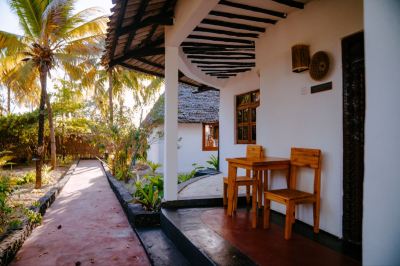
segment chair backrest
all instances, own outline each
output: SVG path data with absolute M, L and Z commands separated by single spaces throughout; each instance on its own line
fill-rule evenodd
M 302 168 L 302 167 L 314 169 L 314 194 L 317 194 L 319 197 L 320 188 L 321 166 L 321 150 L 317 149 L 297 148 L 291 148 L 291 156 L 290 161 L 291 159 L 290 184 L 290 189 L 296 189 L 297 176 L 297 172 L 298 168 Z
M 263 147 L 260 145 L 248 145 L 246 151 L 246 158 L 250 158 L 257 159 L 264 157 L 263 152 Z

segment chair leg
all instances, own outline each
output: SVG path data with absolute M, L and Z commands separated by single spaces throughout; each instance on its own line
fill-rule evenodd
M 249 205 L 250 203 L 250 185 L 246 185 L 246 204 Z
M 234 196 L 233 201 L 233 210 L 235 213 L 237 209 L 238 199 L 238 192 L 239 186 L 235 186 Z
M 313 204 L 313 214 L 314 228 L 314 233 L 319 233 L 319 226 L 320 210 L 320 201 L 318 200 L 314 203 Z
M 228 185 L 224 182 L 223 183 L 223 206 L 227 206 L 228 201 L 227 190 Z
M 263 219 L 264 217 L 263 225 L 264 229 L 268 229 L 270 225 L 269 221 L 270 215 L 270 200 L 265 197 L 264 198 L 264 211 L 263 216 L 264 214 Z
M 296 208 L 294 205 L 293 209 L 292 218 L 292 224 L 296 223 L 295 222 L 295 218 Z
M 252 228 L 256 228 L 257 226 L 257 189 L 258 191 L 257 181 L 255 181 L 252 187 L 253 187 L 252 208 Z
M 287 241 L 288 240 L 291 238 L 292 230 L 292 218 L 294 206 L 293 202 L 288 201 L 290 202 L 286 205 L 286 211 L 285 228 L 284 237 Z

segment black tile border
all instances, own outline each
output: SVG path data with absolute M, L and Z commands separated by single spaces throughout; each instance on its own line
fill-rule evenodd
M 39 224 L 34 224 L 25 219 L 23 222 L 22 228 L 16 230 L 6 237 L 0 242 L 0 265 L 8 265 L 14 258 L 16 254 L 26 239 L 31 233 L 32 231 Z M 37 201 L 41 204 L 37 207 L 31 206 L 29 209 L 35 212 L 39 213 L 43 216 L 45 215 L 46 211 L 52 204 L 70 178 L 79 163 L 79 160 L 73 163 L 70 167 L 62 176 L 56 184 L 42 197 Z

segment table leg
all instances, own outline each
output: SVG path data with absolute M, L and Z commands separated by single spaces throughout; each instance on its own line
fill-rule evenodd
M 227 214 L 230 216 L 232 216 L 233 212 L 233 204 L 235 189 L 235 184 L 237 173 L 237 168 L 233 166 L 229 165 L 228 174 L 228 201 Z
M 263 179 L 262 181 L 263 175 L 263 171 L 257 171 L 258 188 L 258 206 L 261 207 L 262 205 L 262 201 L 263 185 Z

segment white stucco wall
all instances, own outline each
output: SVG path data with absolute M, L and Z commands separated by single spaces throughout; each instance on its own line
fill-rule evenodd
M 179 148 L 178 151 L 178 172 L 181 173 L 186 172 L 190 172 L 193 168 L 192 164 L 195 163 L 200 166 L 210 167 L 206 162 L 210 157 L 212 155 L 217 156 L 217 151 L 202 151 L 202 123 L 178 123 L 178 135 L 180 140 L 178 143 Z M 163 162 L 163 153 L 164 143 L 162 139 L 150 145 L 148 153 L 148 160 L 161 163 Z M 154 132 L 159 130 L 157 128 Z M 159 169 L 162 171 L 162 168 Z
M 365 49 L 366 71 L 366 105 L 365 160 L 364 191 L 363 244 L 363 265 L 400 265 L 400 212 L 399 201 L 400 175 L 398 171 L 400 143 L 400 106 L 399 102 L 400 96 L 400 77 L 399 73 L 400 65 L 400 1 L 396 0 L 377 1 L 373 0 L 365 0 Z
M 245 154 L 245 145 L 234 145 L 234 96 L 240 93 L 260 88 L 261 96 L 261 102 L 257 112 L 257 143 L 267 148 L 267 155 L 289 157 L 291 147 L 296 146 L 301 147 L 320 148 L 323 153 L 321 203 L 321 215 L 320 228 L 340 237 L 342 233 L 342 82 L 341 55 L 341 42 L 342 38 L 363 29 L 363 13 L 362 0 L 334 0 L 311 1 L 304 9 L 290 14 L 288 18 L 267 29 L 265 35 L 256 41 L 256 65 L 260 78 L 254 78 L 255 73 L 240 77 L 233 81 L 225 88 L 221 90 L 220 105 L 220 154 L 222 170 L 227 173 L 227 165 L 223 158 Z M 291 47 L 299 43 L 309 44 L 311 55 L 320 50 L 329 52 L 331 63 L 329 75 L 318 83 L 310 78 L 308 71 L 299 74 L 291 72 Z M 296 218 L 312 225 L 312 206 L 302 206 L 297 208 Z M 329 91 L 310 95 L 310 86 L 322 83 L 333 81 L 333 89 Z M 272 187 L 281 187 L 286 185 L 283 178 L 276 176 L 272 182 Z M 311 190 L 312 184 L 311 179 L 300 180 L 299 186 L 303 189 L 307 188 Z M 283 211 L 282 207 L 274 204 L 271 208 Z M 302 96 L 303 87 L 307 89 L 308 93 Z

